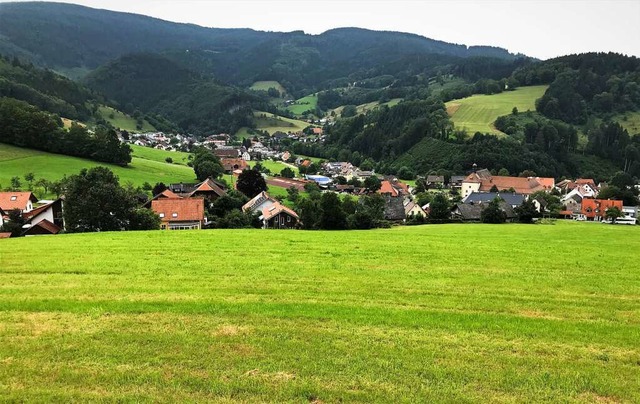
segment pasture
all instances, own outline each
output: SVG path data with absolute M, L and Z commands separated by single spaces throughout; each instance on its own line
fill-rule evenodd
M 506 91 L 500 94 L 488 95 L 475 95 L 462 99 L 450 101 L 446 103 L 447 111 L 452 121 L 457 129 L 465 129 L 470 137 L 476 132 L 502 134 L 493 125 L 496 119 L 500 116 L 511 114 L 513 108 L 517 107 L 520 112 L 535 111 L 535 101 L 544 94 L 548 86 L 538 86 L 520 87 L 513 91 Z
M 133 155 L 143 156 L 145 157 L 134 157 L 128 167 L 123 167 L 70 156 L 61 155 L 7 145 L 0 143 L 0 189 L 9 186 L 11 178 L 15 176 L 24 177 L 25 173 L 33 172 L 37 178 L 44 178 L 51 181 L 59 180 L 64 177 L 79 173 L 81 169 L 102 166 L 108 167 L 119 177 L 121 185 L 129 182 L 136 186 L 141 186 L 148 181 L 152 186 L 157 182 L 195 182 L 195 175 L 193 169 L 184 165 L 172 164 L 152 159 L 148 154 L 156 155 L 153 149 L 143 150 L 134 147 Z M 175 153 L 178 157 L 173 160 L 179 160 L 183 158 L 182 154 Z M 24 179 L 22 186 L 26 186 Z M 39 198 L 43 196 L 38 193 Z
M 250 88 L 250 90 L 262 91 L 266 91 L 270 88 L 273 88 L 279 91 L 283 96 L 287 94 L 287 90 L 277 81 L 255 81 Z
M 640 402 L 640 230 L 636 227 L 571 222 L 552 225 L 433 225 L 350 232 L 230 230 L 82 234 L 0 240 L 0 396 L 9 401 L 315 402 Z
M 311 124 L 304 121 L 283 117 L 272 113 L 260 111 L 254 111 L 254 120 L 256 124 L 256 130 L 267 131 L 271 136 L 276 132 L 281 132 L 285 133 L 292 132 L 299 132 Z M 248 128 L 241 128 L 235 135 L 238 139 L 251 136 L 248 131 Z
M 312 114 L 313 114 L 317 106 L 318 98 L 317 94 L 313 94 L 304 97 L 295 101 L 295 103 L 286 107 L 287 110 L 296 115 L 302 115 L 306 111 L 310 110 Z
M 137 133 L 142 132 L 142 133 L 147 132 L 155 131 L 155 128 L 145 120 L 143 120 L 142 130 L 137 129 L 136 124 L 136 119 L 120 111 L 107 106 L 99 106 L 99 112 L 104 120 L 105 120 L 115 127 L 131 132 Z

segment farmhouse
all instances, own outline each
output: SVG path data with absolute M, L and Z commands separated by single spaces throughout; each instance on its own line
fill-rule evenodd
M 151 209 L 160 216 L 162 230 L 180 230 L 201 229 L 205 222 L 204 209 L 204 198 L 161 198 L 151 201 Z
M 409 194 L 408 186 L 400 181 L 395 181 L 385 180 L 381 182 L 381 187 L 377 192 L 383 195 L 387 195 L 393 197 L 405 196 Z
M 488 170 L 484 169 L 468 175 L 463 182 L 462 187 L 463 198 L 474 192 L 488 192 L 496 188 L 500 191 L 507 190 L 511 190 L 516 193 L 525 195 L 529 195 L 538 191 L 551 191 L 555 185 L 555 181 L 553 178 L 531 177 L 527 177 L 493 176 Z
M 292 210 L 276 201 L 276 202 L 268 206 L 262 207 L 262 214 L 259 219 L 262 220 L 264 229 L 293 229 L 297 227 L 299 220 L 298 215 Z
M 406 219 L 404 200 L 403 196 L 393 196 L 387 193 L 383 193 L 383 197 L 385 201 L 384 212 L 384 219 L 392 221 L 402 221 Z
M 213 150 L 214 154 L 214 155 L 222 159 L 223 158 L 239 158 L 241 155 L 240 150 L 236 148 L 217 148 Z
M 22 234 L 26 236 L 33 235 L 58 234 L 64 228 L 63 209 L 63 202 L 61 198 L 42 205 L 23 215 L 26 222 L 27 229 Z
M 179 197 L 203 197 L 210 202 L 212 202 L 220 196 L 227 195 L 223 185 L 212 179 L 209 178 L 197 184 L 181 183 L 170 184 L 167 189 Z
M 478 203 L 474 204 L 458 203 L 452 207 L 452 218 L 467 222 L 477 222 L 481 221 L 481 213 L 488 204 L 489 203 Z M 505 213 L 507 222 L 515 220 L 517 216 L 513 208 L 507 203 L 501 200 L 500 205 L 501 210 Z
M 263 209 L 271 206 L 278 202 L 277 200 L 271 197 L 267 192 L 263 191 L 250 200 L 246 204 L 242 206 L 242 212 L 262 212 Z
M 514 208 L 521 205 L 525 199 L 524 195 L 513 193 L 501 193 L 489 192 L 485 193 L 479 192 L 473 192 L 465 197 L 461 202 L 468 204 L 488 203 L 497 198 L 498 198 L 504 201 L 509 205 Z
M 594 221 L 601 221 L 605 218 L 606 210 L 613 207 L 617 207 L 621 212 L 623 209 L 623 202 L 619 200 L 615 200 L 589 199 L 584 198 L 582 202 L 581 212 L 578 218 L 583 220 Z
M 240 158 L 222 158 L 221 163 L 224 169 L 225 173 L 229 174 L 237 170 L 243 170 L 248 168 L 247 160 Z
M 0 192 L 0 208 L 7 213 L 12 210 L 18 209 L 25 213 L 29 212 L 33 209 L 34 205 L 38 200 L 32 192 L 25 192 L 11 191 L 9 192 Z
M 405 216 L 408 218 L 413 216 L 414 217 L 426 217 L 427 215 L 423 208 L 413 201 L 406 200 L 404 203 Z

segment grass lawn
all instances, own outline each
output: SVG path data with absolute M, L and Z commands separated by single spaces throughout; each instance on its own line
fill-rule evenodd
M 132 117 L 119 111 L 107 106 L 99 106 L 99 111 L 103 118 L 117 128 L 131 132 L 148 132 L 155 131 L 155 128 L 145 120 L 143 122 L 143 126 L 141 131 L 136 128 L 136 120 Z M 114 118 L 110 118 L 111 114 L 113 114 Z
M 130 145 L 132 152 L 132 156 L 153 161 L 164 163 L 166 162 L 166 158 L 169 157 L 173 160 L 173 164 L 185 165 L 186 166 L 189 160 L 188 159 L 190 153 L 177 151 L 166 151 L 158 149 L 153 148 L 134 145 Z
M 259 161 L 263 167 L 268 168 L 272 174 L 279 174 L 284 168 L 288 167 L 292 169 L 296 175 L 299 175 L 299 168 L 295 167 L 282 163 L 284 162 L 278 161 L 268 160 Z M 256 161 L 250 161 L 248 166 L 252 167 L 258 162 Z
M 113 401 L 328 402 L 640 402 L 640 228 L 571 222 L 552 225 L 437 225 L 345 232 L 230 230 L 82 234 L 0 240 L 0 396 L 7 401 Z
M 303 121 L 284 117 L 267 112 L 259 111 L 254 111 L 254 118 L 256 125 L 256 129 L 266 131 L 271 135 L 278 131 L 286 133 L 291 132 L 296 132 L 301 131 L 311 124 Z M 248 132 L 248 128 L 241 128 L 234 136 L 239 139 L 250 136 Z
M 355 108 L 358 114 L 366 114 L 366 112 L 379 108 L 381 106 L 385 105 L 391 108 L 391 107 L 395 106 L 400 103 L 404 99 L 400 98 L 396 98 L 384 103 L 380 103 L 377 101 L 372 102 L 359 105 Z M 333 112 L 339 117 L 342 112 L 345 106 L 341 106 L 334 109 Z
M 255 81 L 250 88 L 251 90 L 262 91 L 266 91 L 270 88 L 274 88 L 280 92 L 282 94 L 286 94 L 287 90 L 277 81 Z
M 33 172 L 37 178 L 45 178 L 52 181 L 61 179 L 64 175 L 68 176 L 79 173 L 82 168 L 89 168 L 97 166 L 107 166 L 119 177 L 121 185 L 130 182 L 137 186 L 141 186 L 145 181 L 153 185 L 157 182 L 195 182 L 195 175 L 192 168 L 183 165 L 169 164 L 163 161 L 154 161 L 147 158 L 134 157 L 128 167 L 123 167 L 97 162 L 90 160 L 15 147 L 10 145 L 0 144 L 0 187 L 5 187 L 9 185 L 11 177 L 18 176 L 23 180 L 24 175 L 29 172 Z M 21 182 L 26 186 L 25 181 Z
M 446 103 L 447 110 L 454 124 L 457 129 L 466 129 L 468 134 L 472 136 L 475 132 L 503 134 L 492 125 L 499 116 L 507 115 L 512 112 L 513 107 L 517 107 L 520 112 L 524 112 L 528 110 L 535 111 L 535 101 L 543 95 L 548 86 L 540 86 L 520 87 L 513 91 L 507 91 L 499 94 L 491 95 L 475 95 L 463 99 L 455 100 Z
M 285 108 L 292 113 L 296 115 L 301 115 L 308 110 L 315 111 L 317 106 L 318 98 L 317 94 L 313 94 L 304 97 L 295 101 L 295 103 Z

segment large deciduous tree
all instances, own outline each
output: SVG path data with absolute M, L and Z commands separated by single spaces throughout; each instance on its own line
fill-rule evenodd
M 265 179 L 262 176 L 262 174 L 255 170 L 249 169 L 245 169 L 239 176 L 236 185 L 237 190 L 241 192 L 249 198 L 252 198 L 259 194 L 259 193 L 268 189 Z

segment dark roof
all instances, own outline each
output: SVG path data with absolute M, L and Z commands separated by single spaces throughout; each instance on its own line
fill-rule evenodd
M 240 156 L 240 153 L 239 149 L 232 148 L 234 149 L 214 149 L 214 155 L 215 155 L 219 157 L 232 158 L 236 158 Z
M 32 235 L 42 235 L 49 234 L 54 235 L 59 233 L 62 229 L 58 226 L 45 219 L 28 228 L 28 229 L 23 232 L 23 236 Z
M 464 181 L 465 177 L 466 176 L 451 176 L 450 181 L 452 183 L 462 183 Z
M 497 197 L 501 198 L 503 200 L 508 204 L 512 206 L 519 206 L 523 203 L 525 198 L 523 194 L 507 193 L 501 193 L 491 192 L 483 193 L 477 192 L 473 192 L 462 201 L 467 204 L 488 203 Z
M 487 203 L 468 204 L 466 203 L 458 203 L 452 208 L 452 212 L 457 212 L 453 216 L 458 216 L 460 219 L 470 221 L 481 221 L 481 213 L 484 208 L 489 204 Z M 501 208 L 506 214 L 507 219 L 513 219 L 517 216 L 515 212 L 511 206 L 504 202 L 501 202 L 500 205 Z
M 444 182 L 444 176 L 430 175 L 428 175 L 426 180 L 430 183 L 435 182 L 445 183 Z
M 390 220 L 404 220 L 406 217 L 403 200 L 404 198 L 400 196 L 398 197 L 393 197 L 387 194 L 383 194 L 385 201 L 384 215 L 385 219 Z

